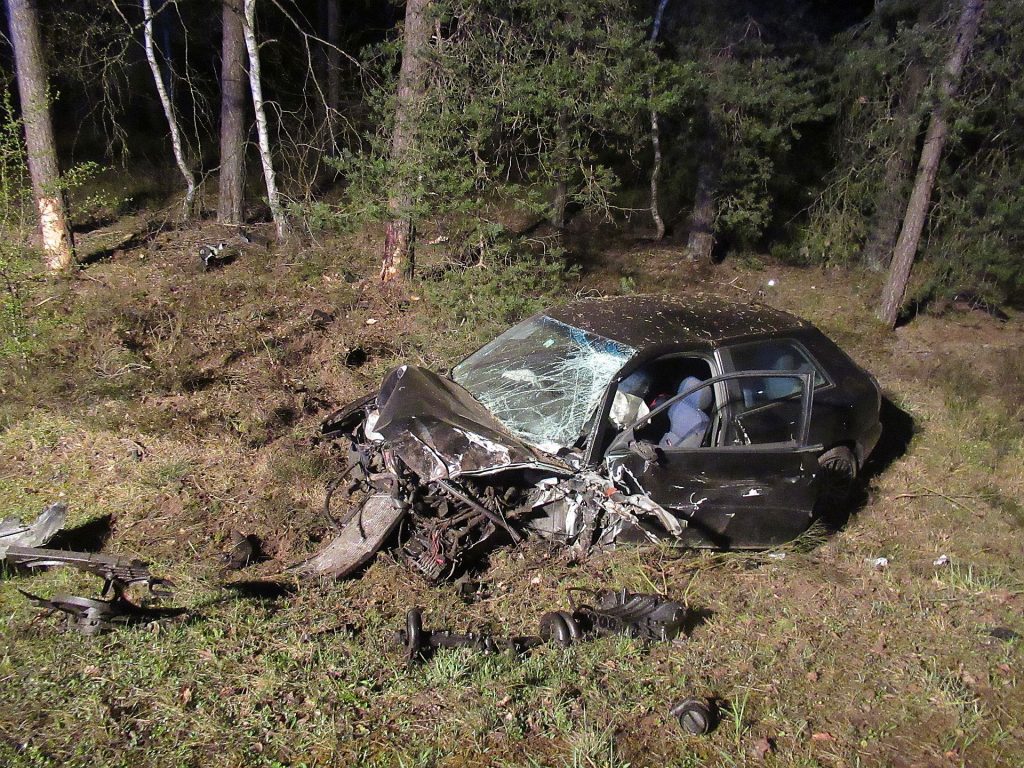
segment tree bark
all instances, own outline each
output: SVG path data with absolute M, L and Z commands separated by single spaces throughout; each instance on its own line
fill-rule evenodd
M 964 64 L 970 54 L 984 7 L 984 0 L 964 0 L 964 7 L 956 28 L 954 49 L 944 68 L 938 101 L 933 110 L 925 138 L 914 186 L 905 213 L 903 224 L 893 257 L 877 316 L 891 328 L 895 326 L 907 289 L 914 259 L 923 229 L 948 129 L 949 102 L 957 93 Z
M 326 0 L 327 4 L 326 15 L 326 39 L 328 44 L 326 55 L 327 81 L 327 104 L 333 133 L 335 118 L 340 109 L 341 93 L 341 61 L 340 40 L 340 0 Z
M 185 159 L 179 128 L 172 104 L 167 92 L 155 53 L 153 26 L 153 14 L 151 0 L 142 0 L 142 7 L 144 15 L 144 46 L 146 55 L 167 123 L 169 127 L 174 157 L 179 170 L 186 183 L 186 193 L 183 203 L 183 219 L 188 220 L 192 217 L 197 186 L 195 178 Z
M 919 97 L 927 78 L 927 72 L 921 64 L 915 63 L 908 68 L 906 85 L 898 108 L 896 145 L 886 162 L 884 178 L 877 199 L 862 257 L 869 269 L 880 271 L 888 267 L 899 232 L 901 215 L 905 208 L 906 190 L 913 168 L 913 156 L 920 123 L 918 108 Z
M 411 166 L 415 161 L 417 142 L 417 121 L 426 89 L 427 55 L 432 26 L 429 17 L 430 0 L 407 0 L 406 7 L 403 52 L 397 92 L 395 118 L 390 148 L 393 182 L 388 202 L 389 219 L 386 225 L 385 242 L 380 278 L 384 282 L 397 281 L 413 275 L 415 263 L 414 254 L 415 231 L 411 216 L 413 203 L 411 187 L 415 172 Z
M 67 269 L 74 261 L 73 239 L 67 218 L 67 208 L 61 187 L 52 122 L 49 109 L 47 78 L 35 7 L 30 0 L 7 0 L 7 6 L 10 36 L 14 50 L 17 79 L 26 138 L 28 165 L 34 197 L 37 205 L 39 230 L 47 267 L 54 271 Z
M 276 184 L 276 177 L 272 159 L 268 127 L 261 83 L 259 51 L 256 36 L 255 0 L 244 0 L 243 9 L 243 33 L 249 61 L 249 82 L 256 120 L 260 154 L 269 205 L 278 240 L 286 239 L 289 230 Z
M 655 239 L 660 240 L 664 238 L 665 232 L 665 224 L 659 210 L 659 179 L 662 157 L 660 142 L 659 116 L 657 110 L 651 110 L 651 138 L 653 153 L 653 163 L 650 178 L 650 211 L 655 227 Z
M 246 128 L 245 124 L 246 76 L 244 61 L 246 53 L 242 22 L 243 0 L 222 0 L 222 47 L 220 157 L 218 208 L 217 219 L 220 224 L 239 225 L 243 223 Z
M 660 128 L 658 111 L 651 109 L 651 139 L 653 154 L 653 162 L 650 180 L 650 209 L 655 228 L 655 239 L 660 240 L 664 238 L 665 232 L 665 224 L 660 214 L 658 200 L 658 187 L 662 156 L 660 140 Z M 650 40 L 652 44 L 657 41 L 659 34 L 668 0 L 659 0 L 652 26 Z
M 555 127 L 555 145 L 554 160 L 556 168 L 555 179 L 555 184 L 549 221 L 552 226 L 560 230 L 565 229 L 567 222 L 568 187 L 568 158 L 569 154 L 568 139 L 567 116 L 563 108 L 558 114 Z
M 701 159 L 698 166 L 694 205 L 692 210 L 687 247 L 687 258 L 691 261 L 711 262 L 715 242 L 714 233 L 715 207 L 714 194 L 718 178 L 719 167 L 715 144 L 715 132 L 709 115 L 706 135 L 702 144 Z

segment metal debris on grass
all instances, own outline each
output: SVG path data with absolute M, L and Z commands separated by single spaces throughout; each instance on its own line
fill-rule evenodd
M 394 633 L 394 640 L 405 648 L 409 662 L 425 659 L 437 649 L 465 647 L 486 653 L 495 653 L 508 650 L 523 653 L 544 643 L 552 643 L 566 647 L 584 640 L 612 634 L 620 634 L 646 641 L 670 641 L 682 634 L 687 610 L 679 603 L 655 594 L 635 594 L 623 589 L 616 591 L 575 590 L 589 593 L 593 598 L 590 604 L 573 605 L 570 611 L 550 611 L 541 617 L 537 636 L 501 637 L 485 632 L 456 633 L 449 629 L 423 629 L 422 608 L 413 608 L 407 613 L 405 629 Z
M 33 523 L 27 524 L 12 515 L 0 521 L 0 560 L 4 559 L 8 550 L 13 546 L 36 547 L 46 544 L 64 525 L 67 515 L 67 505 L 61 501 L 48 505 Z
M 149 622 L 157 619 L 180 614 L 180 609 L 159 609 L 137 605 L 124 595 L 132 585 L 144 584 L 154 598 L 170 597 L 173 584 L 170 580 L 152 576 L 145 561 L 125 557 L 32 547 L 10 546 L 7 550 L 7 560 L 13 564 L 29 568 L 43 568 L 66 566 L 100 577 L 104 582 L 101 598 L 113 592 L 111 599 L 98 599 L 60 594 L 48 599 L 19 589 L 25 597 L 51 612 L 61 612 L 68 616 L 69 625 L 85 635 L 97 635 L 120 625 Z

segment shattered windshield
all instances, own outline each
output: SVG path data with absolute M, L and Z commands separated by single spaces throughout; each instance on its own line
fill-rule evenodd
M 548 317 L 543 316 L 530 319 L 510 329 L 476 352 L 453 369 L 451 377 L 482 403 L 511 431 L 542 449 L 553 452 L 559 448 L 572 446 L 580 435 L 586 422 L 615 373 L 635 354 L 635 350 L 618 342 L 587 332 Z

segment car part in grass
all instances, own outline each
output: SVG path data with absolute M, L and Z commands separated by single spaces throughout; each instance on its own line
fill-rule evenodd
M 145 584 L 151 594 L 160 597 L 171 596 L 172 581 L 152 576 L 147 563 L 137 559 L 118 556 L 31 547 L 13 547 L 8 547 L 7 556 L 8 562 L 30 568 L 68 566 L 97 576 L 105 580 L 101 595 L 106 596 L 112 589 L 116 598 L 122 596 L 128 587 L 137 584 Z
M 704 735 L 710 732 L 715 724 L 715 708 L 708 699 L 701 697 L 689 697 L 673 705 L 670 709 L 670 714 L 677 719 L 683 729 L 691 735 Z
M 316 555 L 286 570 L 296 575 L 341 578 L 352 573 L 370 560 L 383 545 L 405 515 L 405 508 L 389 495 L 377 494 L 370 496 L 343 525 L 341 533 Z
M 105 633 L 119 626 L 142 623 L 146 623 L 173 615 L 179 615 L 184 611 L 180 609 L 150 609 L 139 606 L 120 595 L 107 600 L 59 594 L 49 599 L 18 589 L 23 596 L 50 612 L 59 612 L 67 615 L 69 626 L 84 635 L 90 636 Z
M 412 608 L 406 614 L 406 628 L 395 633 L 394 638 L 395 642 L 405 647 L 407 658 L 410 663 L 428 658 L 438 648 L 468 648 L 485 653 L 497 653 L 510 650 L 516 653 L 522 653 L 540 644 L 542 639 L 535 637 L 496 637 L 490 634 L 473 632 L 457 633 L 447 629 L 424 629 L 421 608 Z
M 23 523 L 21 519 L 11 516 L 0 520 L 0 559 L 4 558 L 9 548 L 13 546 L 36 547 L 45 545 L 64 525 L 67 514 L 67 505 L 61 501 L 48 505 L 35 521 L 30 524 Z
M 127 599 L 124 594 L 131 585 L 143 584 L 147 587 L 149 594 L 157 598 L 171 596 L 173 584 L 170 580 L 152 576 L 146 562 L 126 557 L 30 547 L 8 547 L 7 558 L 9 562 L 29 568 L 67 566 L 101 577 L 104 582 L 101 598 L 112 592 L 113 596 L 108 600 L 64 595 L 44 598 L 19 589 L 25 597 L 51 612 L 60 612 L 67 615 L 70 626 L 85 635 L 95 635 L 108 631 L 118 625 L 142 623 L 182 613 L 182 609 L 159 609 L 140 606 Z
M 657 594 L 633 593 L 624 588 L 617 591 L 602 590 L 589 592 L 593 598 L 590 604 L 573 605 L 572 616 L 580 626 L 584 634 L 604 635 L 622 634 L 639 639 L 653 641 L 672 641 L 683 632 L 687 609 L 681 604 Z M 589 590 L 573 590 L 573 592 L 586 592 Z
M 540 636 L 542 640 L 567 647 L 583 639 L 583 630 L 575 617 L 571 613 L 564 611 L 554 611 L 543 614 L 540 621 Z
M 544 643 L 551 643 L 567 647 L 586 639 L 612 634 L 622 634 L 642 640 L 667 641 L 674 639 L 682 632 L 686 611 L 681 604 L 658 595 L 632 593 L 624 589 L 616 591 L 593 591 L 593 604 L 581 605 L 570 611 L 551 611 L 541 615 L 538 636 L 498 638 L 486 633 L 455 633 L 449 630 L 424 630 L 422 622 L 422 608 L 408 610 L 405 629 L 394 634 L 395 640 L 406 648 L 409 660 L 424 658 L 438 648 L 468 647 L 485 653 L 511 649 L 520 653 Z

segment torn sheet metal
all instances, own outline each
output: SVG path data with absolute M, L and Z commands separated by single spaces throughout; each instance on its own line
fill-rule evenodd
M 50 612 L 60 612 L 68 617 L 69 626 L 85 635 L 97 635 L 121 625 L 151 622 L 158 619 L 182 614 L 184 610 L 171 608 L 159 609 L 139 605 L 126 598 L 125 593 L 131 585 L 144 584 L 152 596 L 159 598 L 171 595 L 172 581 L 152 576 L 145 561 L 125 557 L 31 547 L 9 546 L 6 559 L 13 564 L 31 568 L 67 566 L 98 576 L 104 580 L 101 598 L 113 592 L 111 599 L 97 599 L 59 594 L 49 599 L 18 589 L 25 597 Z
M 38 547 L 45 544 L 64 526 L 67 515 L 67 505 L 62 502 L 57 502 L 46 507 L 36 520 L 30 524 L 23 523 L 19 518 L 10 516 L 0 521 L 0 559 L 3 559 L 11 546 Z
M 624 532 L 632 534 L 628 540 L 634 541 L 639 537 L 654 542 L 665 541 L 666 535 L 678 538 L 687 524 L 641 493 L 627 493 L 609 479 L 595 472 L 588 472 L 564 480 L 546 479 L 539 482 L 532 506 L 544 514 L 530 522 L 530 528 L 540 534 L 562 540 L 571 545 L 576 554 L 585 555 L 593 548 L 613 547 Z
M 385 377 L 378 396 L 376 418 L 372 428 L 414 473 L 425 481 L 493 473 L 497 471 L 525 468 L 539 469 L 558 475 L 571 474 L 572 470 L 563 460 L 542 453 L 511 433 L 485 407 L 454 381 L 415 366 L 401 366 Z

